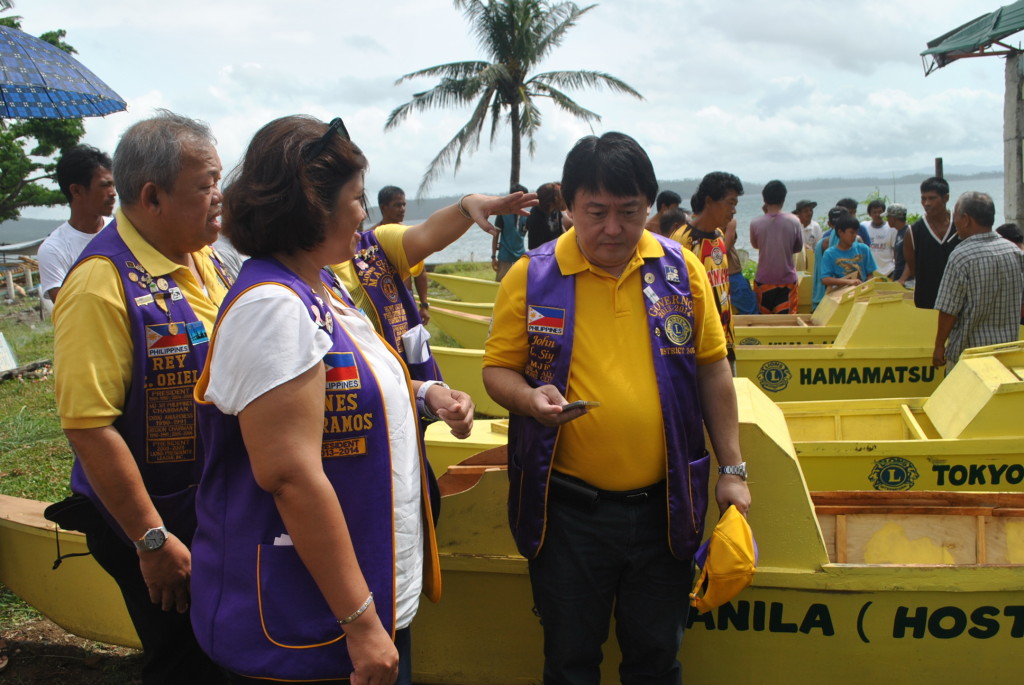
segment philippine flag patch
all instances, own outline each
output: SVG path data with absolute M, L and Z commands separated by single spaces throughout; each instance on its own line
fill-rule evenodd
M 331 390 L 357 389 L 361 388 L 359 373 L 354 357 L 354 352 L 330 352 L 325 355 L 324 360 L 326 371 L 326 389 Z
M 528 306 L 527 328 L 528 332 L 535 333 L 545 333 L 558 335 L 562 335 L 564 330 L 565 316 L 565 310 L 560 308 L 532 305 Z
M 147 357 L 153 357 L 185 353 L 189 352 L 189 338 L 185 325 L 180 323 L 146 325 Z

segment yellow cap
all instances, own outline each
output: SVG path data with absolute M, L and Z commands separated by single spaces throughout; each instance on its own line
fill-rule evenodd
M 747 520 L 732 504 L 719 521 L 708 540 L 697 553 L 696 561 L 703 569 L 690 595 L 691 603 L 700 612 L 706 612 L 730 601 L 752 582 L 757 563 L 757 547 Z

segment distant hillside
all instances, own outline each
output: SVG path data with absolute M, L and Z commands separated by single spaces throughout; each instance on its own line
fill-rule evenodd
M 834 177 L 797 180 L 781 179 L 785 184 L 789 193 L 836 188 L 840 189 L 855 186 L 877 186 L 882 190 L 895 184 L 918 183 L 931 176 L 930 172 L 922 172 L 888 177 Z M 659 180 L 659 191 L 671 190 L 677 192 L 684 198 L 689 198 L 695 191 L 701 179 Z M 945 173 L 946 180 L 961 185 L 963 181 L 1002 178 L 1004 174 L 1000 171 L 988 171 L 979 173 L 963 174 Z M 746 195 L 761 193 L 765 181 L 750 181 L 741 178 Z
M 926 171 L 892 177 L 837 177 L 799 180 L 783 179 L 790 193 L 857 186 L 879 186 L 883 191 L 895 183 L 918 183 L 931 175 Z M 0 223 L 0 244 L 16 243 L 46 236 L 60 223 L 56 220 L 22 219 L 17 221 Z M 460 195 L 421 199 L 409 198 L 407 210 L 406 222 L 410 224 L 420 223 L 437 210 L 457 202 Z M 672 180 L 659 180 L 659 191 L 670 190 L 677 192 L 685 199 L 689 198 L 697 188 L 700 179 L 676 179 Z M 979 173 L 964 174 L 946 173 L 947 180 L 957 182 L 973 179 L 993 179 L 1003 177 L 1002 171 L 984 171 Z M 759 194 L 765 181 L 753 181 L 742 179 L 746 195 Z M 381 214 L 375 205 L 370 208 L 367 224 L 371 226 L 380 221 Z

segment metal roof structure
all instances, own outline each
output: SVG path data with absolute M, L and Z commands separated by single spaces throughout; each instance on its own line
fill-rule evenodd
M 1023 49 L 1002 42 L 1005 38 L 1024 29 L 1024 0 L 1017 1 L 968 22 L 927 43 L 928 49 L 921 53 L 926 76 L 936 70 L 962 58 L 1014 54 L 1021 53 Z

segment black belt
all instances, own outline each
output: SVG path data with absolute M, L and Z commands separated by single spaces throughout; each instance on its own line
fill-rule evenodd
M 652 496 L 665 493 L 665 480 L 642 488 L 619 491 L 605 490 L 597 488 L 578 478 L 555 471 L 551 472 L 549 491 L 551 496 L 561 500 L 587 505 L 591 505 L 601 501 L 607 501 L 631 504 L 639 504 L 647 501 Z

